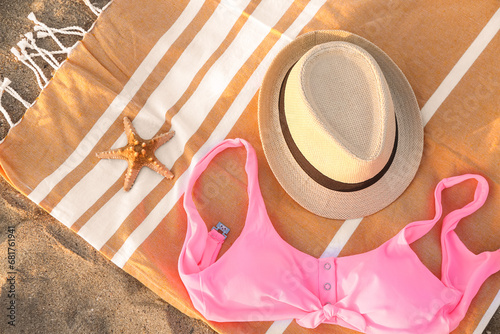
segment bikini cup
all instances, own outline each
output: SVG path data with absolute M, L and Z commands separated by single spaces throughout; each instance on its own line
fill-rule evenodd
M 488 194 L 488 184 L 482 176 L 470 174 L 443 179 L 435 188 L 435 217 L 430 220 L 417 221 L 409 224 L 395 236 L 377 248 L 365 253 L 337 258 L 315 258 L 294 248 L 283 240 L 275 230 L 268 216 L 259 188 L 256 153 L 249 143 L 241 139 L 232 139 L 224 141 L 212 149 L 193 169 L 185 195 L 184 202 L 188 223 L 186 237 L 179 260 L 179 272 L 196 309 L 211 321 L 236 321 L 275 320 L 295 318 L 300 326 L 313 328 L 322 323 L 336 324 L 366 333 L 448 333 L 455 328 L 463 318 L 471 301 L 486 278 L 500 269 L 500 250 L 475 255 L 466 248 L 454 231 L 460 219 L 472 213 L 482 206 Z M 214 157 L 224 149 L 243 146 L 248 150 L 245 168 L 248 178 L 248 209 L 244 227 L 238 238 L 222 257 L 216 260 L 225 236 L 213 229 L 209 232 L 193 201 L 192 190 L 196 181 Z M 411 249 L 410 244 L 425 235 L 442 216 L 441 191 L 468 179 L 477 179 L 474 201 L 450 213 L 443 220 L 441 237 L 442 255 L 442 279 L 435 277 Z

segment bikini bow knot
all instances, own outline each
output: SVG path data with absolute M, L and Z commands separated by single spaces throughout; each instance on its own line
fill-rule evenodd
M 303 317 L 299 319 L 297 319 L 297 323 L 301 326 L 308 328 L 315 328 L 322 323 L 328 321 L 335 321 L 336 319 L 340 319 L 352 328 L 362 332 L 364 332 L 366 327 L 366 321 L 362 314 L 356 311 L 351 310 L 339 307 L 337 304 L 329 304 L 324 305 L 323 308 L 316 311 L 311 312 Z

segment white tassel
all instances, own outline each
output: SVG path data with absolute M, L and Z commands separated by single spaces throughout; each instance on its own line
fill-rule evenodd
M 4 117 L 9 125 L 9 127 L 8 131 L 14 127 L 19 124 L 22 118 L 20 118 L 15 124 L 12 120 L 12 119 L 9 114 L 3 106 L 2 107 L 1 100 L 4 92 L 7 92 L 17 100 L 22 103 L 25 108 L 29 108 L 30 104 L 19 95 L 13 88 L 8 86 L 11 84 L 11 80 L 7 78 L 4 78 L 4 80 L 0 82 L 0 111 L 1 113 Z M 0 140 L 0 143 L 3 142 L 4 139 Z
M 30 47 L 38 52 L 38 54 L 30 54 L 30 57 L 37 56 L 41 56 L 53 69 L 57 70 L 60 66 L 60 64 L 56 59 L 51 53 L 50 51 L 44 49 L 37 46 L 35 41 L 33 37 L 33 33 L 29 32 L 30 33 L 25 34 L 26 37 Z
M 12 121 L 11 117 L 3 107 L 1 104 L 1 100 L 3 93 L 11 82 L 8 78 L 7 79 L 6 77 L 0 85 L 0 111 L 3 115 L 4 117 L 7 121 L 11 129 L 12 128 L 16 125 L 12 122 Z
M 20 118 L 15 124 L 12 120 L 12 119 L 9 114 L 3 106 L 2 107 L 1 100 L 2 96 L 4 92 L 8 93 L 16 99 L 23 104 L 24 107 L 29 108 L 30 104 L 19 95 L 13 88 L 8 86 L 12 83 L 11 82 L 8 78 L 4 78 L 4 79 L 0 84 L 0 111 L 6 120 L 10 127 L 9 130 L 19 124 L 22 118 Z M 3 138 L 0 142 L 3 142 Z
M 38 20 L 33 12 L 28 15 L 29 19 L 35 23 L 34 30 L 36 34 L 30 32 L 24 35 L 24 37 L 18 44 L 19 50 L 12 48 L 11 51 L 18 59 L 35 73 L 36 78 L 38 85 L 42 90 L 49 80 L 45 75 L 42 69 L 34 62 L 33 58 L 40 57 L 56 71 L 61 65 L 59 61 L 53 56 L 63 54 L 68 55 L 75 46 L 65 47 L 60 40 L 56 37 L 56 33 L 58 34 L 84 36 L 85 32 L 83 28 L 76 26 L 72 26 L 59 29 L 50 27 Z M 60 50 L 50 51 L 38 46 L 35 37 L 38 38 L 44 38 L 51 37 L 58 46 Z M 33 50 L 34 52 L 28 52 L 28 50 Z
M 98 16 L 102 13 L 102 9 L 100 9 L 95 6 L 88 0 L 84 0 L 84 2 L 95 15 Z
M 17 49 L 13 48 L 11 48 L 11 52 L 25 65 L 33 71 L 36 77 L 37 81 L 37 83 L 42 90 L 46 82 L 42 83 L 43 78 L 39 75 L 41 74 L 38 72 L 42 70 L 35 64 L 33 67 L 30 63 L 33 62 L 29 56 L 25 55 L 21 55 L 21 54 Z M 25 60 L 27 59 L 31 62 L 29 63 Z
M 55 35 L 54 33 L 54 29 L 49 27 L 43 23 L 38 20 L 33 12 L 31 12 L 28 16 L 28 18 L 36 24 L 45 29 L 47 32 L 53 39 L 58 45 L 62 51 L 64 51 L 68 54 L 71 50 L 72 49 L 65 47 Z
M 86 32 L 83 28 L 76 26 L 69 26 L 71 27 L 59 28 L 51 28 L 49 29 L 53 32 L 68 35 L 76 35 L 81 36 L 83 37 Z M 34 25 L 34 29 L 37 33 L 37 38 L 45 38 L 49 36 L 52 36 L 46 31 L 48 30 L 44 27 L 39 25 Z
M 31 65 L 39 75 L 46 85 L 48 81 L 47 77 L 44 75 L 43 71 L 34 61 L 25 49 L 30 46 L 26 39 L 24 39 L 17 43 L 18 49 L 19 47 L 20 52 L 24 57 Z
M 29 108 L 31 106 L 30 103 L 23 99 L 13 88 L 8 86 L 9 87 L 6 87 L 5 91 L 15 98 L 17 100 L 22 103 L 25 108 Z
M 12 121 L 6 110 L 5 110 L 1 104 L 0 105 L 0 111 L 3 115 L 7 121 L 11 129 L 12 128 L 15 126 Z

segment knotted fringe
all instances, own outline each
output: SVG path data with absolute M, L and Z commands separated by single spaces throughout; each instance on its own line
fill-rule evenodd
M 84 29 L 76 26 L 59 29 L 49 27 L 37 19 L 34 13 L 29 13 L 28 18 L 35 23 L 34 29 L 35 33 L 31 32 L 25 34 L 21 41 L 17 43 L 17 48 L 12 48 L 11 51 L 16 57 L 19 60 L 34 72 L 38 84 L 41 89 L 43 89 L 49 80 L 43 72 L 41 68 L 36 64 L 33 58 L 40 57 L 56 71 L 61 65 L 53 55 L 65 54 L 68 55 L 76 44 L 69 47 L 64 46 L 61 41 L 57 38 L 56 34 L 73 35 L 77 35 L 83 37 L 85 33 Z M 37 45 L 37 39 L 41 39 L 51 37 L 58 46 L 60 50 L 50 51 L 42 48 Z
M 31 105 L 19 95 L 13 88 L 9 87 L 9 86 L 11 82 L 8 78 L 4 78 L 3 82 L 1 83 L 0 84 L 0 102 L 3 94 L 5 92 L 9 93 L 9 94 L 20 102 L 27 108 Z M 3 115 L 9 124 L 10 128 L 14 127 L 20 120 L 16 123 L 13 123 L 13 122 L 10 116 L 0 103 L 0 107 L 0 111 Z
M 100 9 L 96 7 L 88 0 L 83 0 L 84 2 L 95 15 L 98 16 L 102 13 L 102 9 Z
M 86 32 L 84 29 L 78 26 L 71 26 L 59 29 L 50 27 L 38 20 L 33 12 L 27 16 L 35 25 L 32 32 L 26 33 L 18 43 L 16 47 L 11 48 L 11 52 L 15 55 L 15 57 L 34 72 L 38 86 L 42 89 L 47 85 L 50 79 L 45 74 L 42 69 L 33 59 L 39 57 L 55 71 L 60 68 L 61 64 L 54 55 L 66 55 L 66 59 L 78 42 L 71 46 L 66 47 L 57 36 L 60 35 L 76 35 L 82 38 Z M 32 105 L 25 100 L 10 86 L 11 82 L 8 78 L 4 78 L 2 82 L 0 78 L 0 111 L 10 126 L 9 131 L 20 122 L 22 118 L 15 123 L 13 123 L 12 119 L 1 103 L 3 93 L 7 92 L 17 100 L 22 103 L 25 108 L 29 108 Z M 51 37 L 60 49 L 51 51 L 40 47 L 36 41 Z M 98 8 L 91 3 L 90 0 L 82 0 L 97 17 L 102 13 L 103 9 Z

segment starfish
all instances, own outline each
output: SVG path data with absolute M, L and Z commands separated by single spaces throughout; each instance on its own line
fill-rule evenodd
M 142 139 L 138 134 L 131 121 L 128 117 L 124 117 L 124 127 L 128 142 L 126 146 L 117 149 L 101 152 L 96 154 L 97 157 L 103 159 L 120 159 L 128 161 L 128 168 L 126 173 L 123 187 L 125 191 L 129 191 L 133 185 L 136 178 L 142 167 L 146 166 L 168 179 L 172 179 L 174 177 L 173 173 L 158 160 L 154 154 L 159 147 L 168 141 L 174 136 L 175 132 L 171 131 L 156 136 L 151 139 L 147 140 Z

